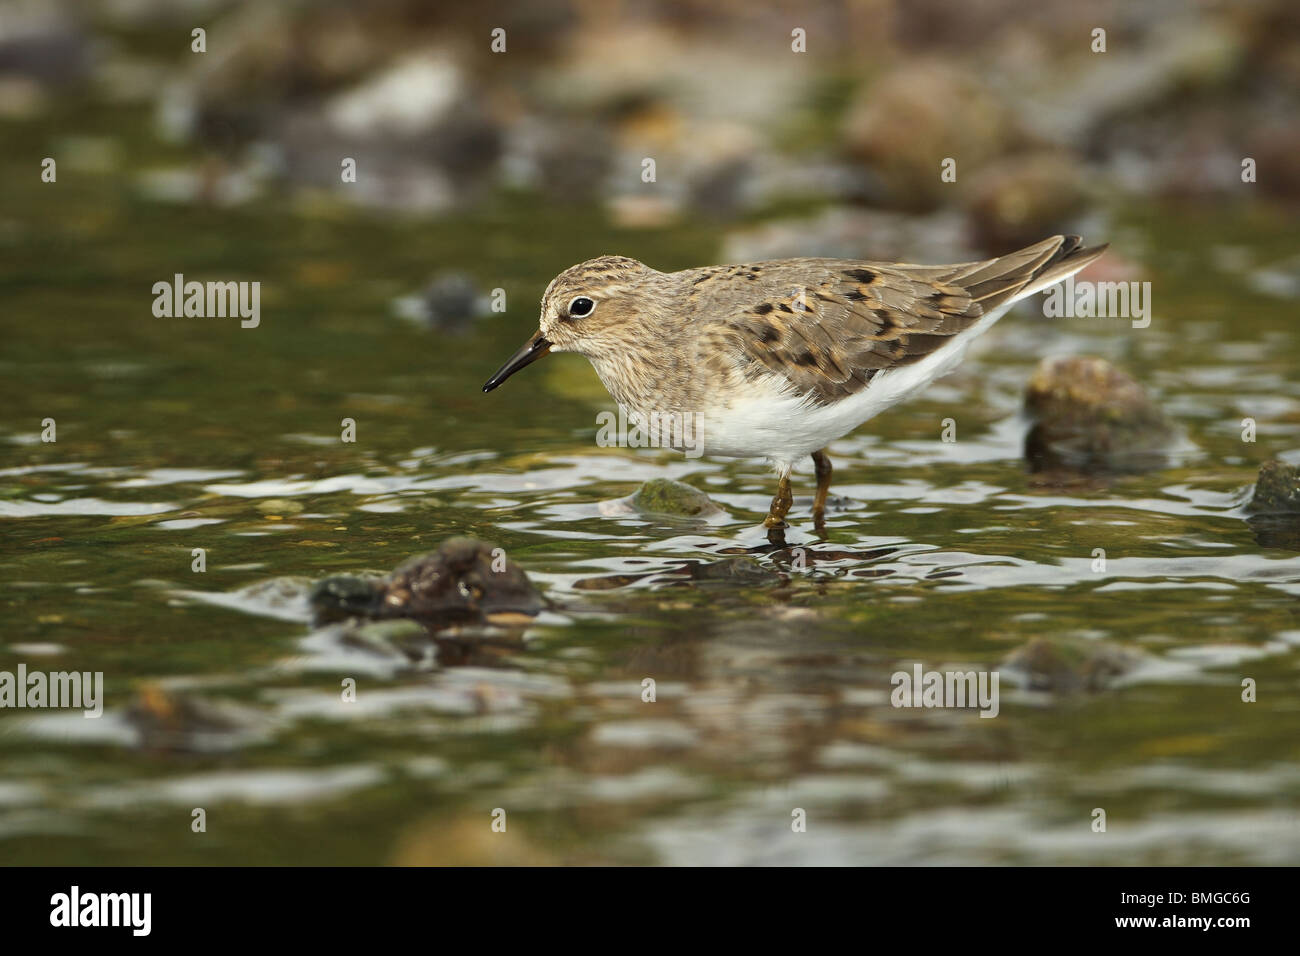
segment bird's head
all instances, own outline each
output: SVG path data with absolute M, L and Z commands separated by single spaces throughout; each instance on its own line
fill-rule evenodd
M 595 359 L 625 349 L 642 321 L 655 312 L 655 279 L 663 275 L 636 260 L 619 256 L 602 256 L 571 267 L 552 280 L 542 298 L 538 332 L 508 359 L 483 387 L 484 392 L 491 391 L 516 372 L 551 351 L 576 353 Z

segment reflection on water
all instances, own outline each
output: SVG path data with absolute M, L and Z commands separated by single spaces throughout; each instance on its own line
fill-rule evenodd
M 584 362 L 560 356 L 529 370 L 532 380 L 484 398 L 478 388 L 505 340 L 523 339 L 543 282 L 565 262 L 463 250 L 454 236 L 422 235 L 402 225 L 316 226 L 312 257 L 346 259 L 365 282 L 277 290 L 256 332 L 152 320 L 141 292 L 110 281 L 127 253 L 151 276 L 174 222 L 129 238 L 86 237 L 78 251 L 93 282 L 59 289 L 7 288 L 6 397 L 0 499 L 1 668 L 103 670 L 109 703 L 100 721 L 50 711 L 0 713 L 0 845 L 11 862 L 109 862 L 1292 863 L 1300 844 L 1295 724 L 1300 566 L 1293 537 L 1244 513 L 1245 491 L 1264 457 L 1300 458 L 1300 339 L 1288 334 L 1290 302 L 1254 298 L 1225 275 L 1202 276 L 1186 255 L 1213 229 L 1271 242 L 1267 223 L 1151 226 L 1160 311 L 1149 330 L 1046 322 L 1029 308 L 1004 320 L 961 370 L 922 399 L 832 446 L 837 478 L 824 536 L 810 525 L 810 475 L 800 477 L 786 548 L 770 548 L 760 524 L 772 490 L 762 466 L 594 447 L 595 413 L 608 404 Z M 1044 480 L 1024 467 L 1020 391 L 1039 356 L 1064 351 L 1108 355 L 1146 383 L 1187 434 L 1188 448 L 1166 470 L 1099 480 Z M 435 635 L 405 622 L 309 624 L 308 587 L 327 574 L 379 574 L 462 533 L 505 548 L 552 602 L 526 627 L 463 626 Z M 433 260 L 510 275 L 512 312 L 447 343 L 378 309 Z M 1005 670 L 1000 715 L 891 707 L 891 674 L 912 667 Z M 683 479 L 708 492 L 724 514 L 705 521 L 647 518 L 610 505 L 652 477 Z M 712 261 L 705 236 L 603 236 L 610 248 L 656 246 L 665 265 Z M 229 266 L 293 256 L 283 238 L 245 223 L 249 243 L 231 245 Z M 202 843 L 189 841 L 189 810 L 202 805 L 212 821 Z M 524 231 L 550 236 L 561 215 L 542 210 Z M 499 806 L 511 814 L 508 835 L 492 836 L 489 814 Z M 58 444 L 38 442 L 43 417 L 59 419 Z M 66 315 L 57 343 L 36 315 Z M 358 442 L 338 442 L 341 418 L 357 420 Z M 1259 443 L 1241 442 L 1240 420 L 1258 420 Z M 958 418 L 959 441 L 939 441 L 943 418 Z M 1050 637 L 1048 664 L 1022 651 Z M 791 833 L 792 809 L 807 811 L 807 833 Z M 1108 833 L 1091 832 L 1096 807 L 1107 810 Z M 1241 702 L 1243 677 L 1258 687 L 1257 703 Z M 191 571 L 194 548 L 205 549 L 206 571 Z

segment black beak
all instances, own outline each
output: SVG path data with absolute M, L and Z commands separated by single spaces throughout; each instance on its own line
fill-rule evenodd
M 484 385 L 482 390 L 485 394 L 495 389 L 516 372 L 548 353 L 552 344 L 538 332 L 532 339 L 514 353 L 491 377 Z

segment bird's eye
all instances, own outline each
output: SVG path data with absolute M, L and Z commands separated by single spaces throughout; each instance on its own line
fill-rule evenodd
M 576 296 L 569 304 L 567 311 L 568 315 L 573 318 L 579 318 L 587 316 L 591 314 L 595 307 L 595 302 L 587 296 Z

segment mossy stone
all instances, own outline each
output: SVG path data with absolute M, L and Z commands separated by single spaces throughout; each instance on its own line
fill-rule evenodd
M 718 513 L 722 510 L 702 491 L 684 483 L 665 479 L 650 479 L 630 499 L 630 505 L 640 512 L 685 517 L 706 517 Z

